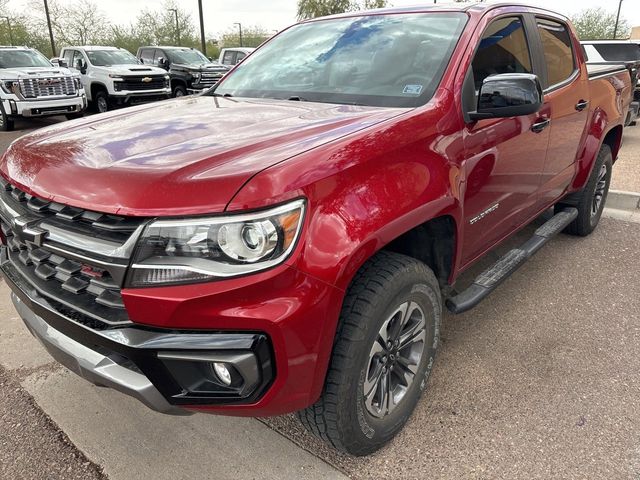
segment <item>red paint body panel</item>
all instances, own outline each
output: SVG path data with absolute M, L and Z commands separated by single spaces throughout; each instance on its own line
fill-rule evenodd
M 197 97 L 165 102 L 44 129 L 15 142 L 0 164 L 1 174 L 31 193 L 92 210 L 140 216 L 166 216 L 251 210 L 299 197 L 307 198 L 307 211 L 299 243 L 286 263 L 266 272 L 229 280 L 185 286 L 122 290 L 127 313 L 136 322 L 157 327 L 266 332 L 273 343 L 277 376 L 265 396 L 253 405 L 196 408 L 217 413 L 260 416 L 287 413 L 307 406 L 317 399 L 323 386 L 344 293 L 356 272 L 368 258 L 398 236 L 431 219 L 450 215 L 456 226 L 455 257 L 450 283 L 480 256 L 525 225 L 567 192 L 583 187 L 605 135 L 622 126 L 630 82 L 622 74 L 589 82 L 581 52 L 577 59 L 581 67 L 574 83 L 549 94 L 543 110 L 531 116 L 464 123 L 460 91 L 483 29 L 498 15 L 548 12 L 524 6 L 501 7 L 483 6 L 468 8 L 469 21 L 431 102 L 416 109 L 392 109 L 278 101 Z M 545 114 L 557 120 L 559 127 L 537 135 L 529 127 Z M 496 202 L 502 207 L 478 226 L 469 221 Z M 570 108 L 584 94 L 591 103 L 588 111 L 576 115 Z M 389 10 L 396 13 L 427 10 L 421 8 Z

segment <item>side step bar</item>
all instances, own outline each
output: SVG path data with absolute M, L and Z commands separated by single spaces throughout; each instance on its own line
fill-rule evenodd
M 456 295 L 446 299 L 445 304 L 452 313 L 457 314 L 465 312 L 476 306 L 483 300 L 508 277 L 512 274 L 527 260 L 548 242 L 552 238 L 576 219 L 579 211 L 575 208 L 565 208 L 537 229 L 532 237 L 521 246 L 508 252 L 493 265 L 478 276 L 470 287 Z

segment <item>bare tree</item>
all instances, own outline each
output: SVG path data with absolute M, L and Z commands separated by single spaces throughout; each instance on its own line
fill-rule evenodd
M 363 10 L 378 8 L 382 8 L 388 5 L 387 0 L 365 0 L 361 1 L 347 0 L 298 0 L 298 6 L 297 15 L 300 20 L 335 14 L 343 13 L 348 11 Z
M 616 15 L 601 8 L 587 9 L 572 17 L 571 20 L 581 40 L 590 40 L 613 39 L 616 19 Z M 628 23 L 625 19 L 621 18 L 618 25 L 618 29 L 617 38 L 628 38 L 630 34 L 630 28 Z

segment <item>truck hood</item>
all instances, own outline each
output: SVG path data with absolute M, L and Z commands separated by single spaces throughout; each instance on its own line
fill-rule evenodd
M 172 64 L 172 68 L 183 70 L 201 72 L 206 72 L 210 71 L 213 72 L 225 72 L 231 69 L 226 66 L 220 64 L 214 63 L 201 63 L 197 64 L 195 63 L 191 64 Z
M 11 79 L 17 79 L 20 77 L 41 77 L 64 76 L 69 76 L 74 74 L 67 68 L 49 67 L 21 67 L 19 68 L 6 68 L 0 69 L 0 78 L 4 80 Z
M 90 117 L 45 128 L 23 137 L 11 145 L 0 162 L 0 170 L 7 179 L 34 195 L 77 207 L 108 213 L 143 216 L 199 214 L 221 212 L 241 187 L 259 171 L 303 152 L 400 114 L 407 109 L 339 105 L 290 101 L 243 99 L 208 96 L 198 96 L 166 101 Z
M 161 74 L 166 75 L 167 71 L 158 67 L 142 65 L 115 65 L 107 67 L 93 67 L 96 69 L 104 69 L 108 73 L 118 75 L 138 75 L 157 74 Z

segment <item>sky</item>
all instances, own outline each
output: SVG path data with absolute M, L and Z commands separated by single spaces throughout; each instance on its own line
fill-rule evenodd
M 205 27 L 208 37 L 217 37 L 221 33 L 233 28 L 236 21 L 246 26 L 259 26 L 269 31 L 279 30 L 296 22 L 296 0 L 203 0 Z M 163 0 L 94 0 L 114 23 L 130 23 L 143 8 L 157 8 Z M 524 3 L 528 3 L 558 11 L 567 15 L 576 13 L 583 9 L 601 7 L 613 13 L 617 12 L 618 0 L 520 0 Z M 640 0 L 623 0 L 621 16 L 627 19 L 631 26 L 640 26 Z M 198 20 L 197 0 L 179 0 L 180 6 L 191 13 L 196 25 Z M 389 0 L 392 6 L 402 6 L 431 3 L 431 0 Z M 28 0 L 9 0 L 9 8 L 17 10 L 23 8 Z M 72 3 L 72 0 L 58 0 L 62 3 Z

